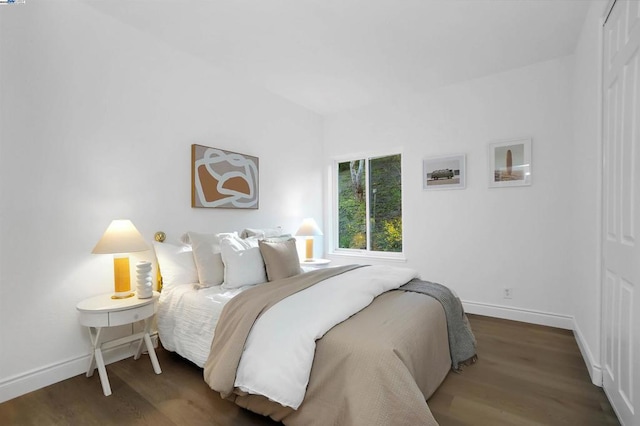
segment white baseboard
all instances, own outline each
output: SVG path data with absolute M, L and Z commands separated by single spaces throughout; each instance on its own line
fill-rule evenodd
M 592 353 L 584 338 L 584 337 L 577 323 L 574 318 L 574 325 L 573 330 L 577 343 L 590 375 L 593 384 L 600 387 L 603 387 L 603 374 L 601 365 L 595 361 Z
M 86 373 L 90 359 L 91 354 L 87 354 L 78 357 L 69 359 L 37 369 L 11 377 L 0 382 L 0 403 L 4 402 L 17 397 L 78 375 Z M 127 358 L 133 356 L 134 343 L 128 343 L 103 351 L 104 360 L 107 365 Z M 156 334 L 151 336 L 154 347 L 157 347 L 158 340 Z M 97 387 L 97 391 L 102 392 L 101 387 Z
M 462 301 L 465 312 L 475 314 L 529 323 L 548 326 L 570 330 L 573 330 L 574 321 L 572 316 L 556 314 L 545 312 L 499 305 L 495 305 L 478 302 L 466 301 Z
M 566 315 L 555 314 L 546 312 L 489 304 L 469 301 L 462 301 L 464 308 L 467 313 L 481 315 L 547 326 L 571 330 L 574 332 L 574 336 L 586 365 L 593 384 L 602 387 L 602 368 L 595 360 L 574 317 Z

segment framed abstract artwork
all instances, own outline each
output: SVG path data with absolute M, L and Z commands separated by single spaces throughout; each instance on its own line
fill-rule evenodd
M 423 160 L 423 190 L 461 189 L 465 188 L 466 183 L 465 158 L 465 154 L 459 154 L 455 155 L 451 155 L 428 158 Z
M 257 157 L 205 146 L 194 144 L 191 147 L 192 169 L 192 188 L 191 199 L 192 207 L 200 208 L 258 209 L 259 171 L 259 162 Z
M 489 187 L 531 186 L 532 172 L 531 147 L 531 138 L 523 138 L 504 141 L 499 141 L 490 143 L 488 152 L 489 162 Z

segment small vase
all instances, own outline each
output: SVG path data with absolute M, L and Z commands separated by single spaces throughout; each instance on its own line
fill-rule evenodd
M 137 283 L 136 292 L 138 299 L 144 299 L 152 297 L 153 293 L 152 272 L 152 267 L 151 262 L 145 261 L 139 261 L 136 266 Z

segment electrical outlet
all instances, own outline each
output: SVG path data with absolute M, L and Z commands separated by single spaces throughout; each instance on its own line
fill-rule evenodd
M 512 299 L 513 288 L 504 288 L 503 291 L 503 298 L 508 299 Z

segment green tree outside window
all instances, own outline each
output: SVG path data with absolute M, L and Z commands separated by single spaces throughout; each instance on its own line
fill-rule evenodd
M 338 163 L 338 248 L 385 252 L 402 252 L 402 211 L 401 154 L 372 158 L 362 158 Z

